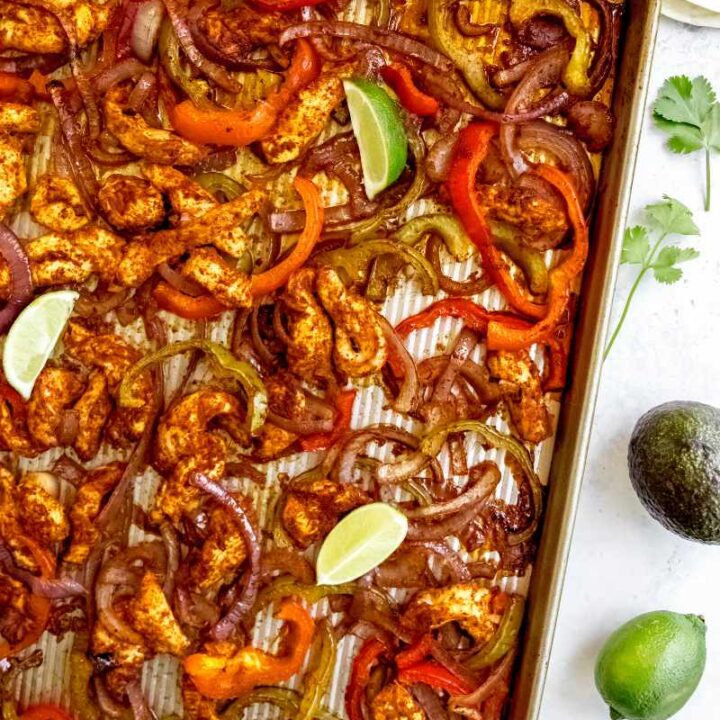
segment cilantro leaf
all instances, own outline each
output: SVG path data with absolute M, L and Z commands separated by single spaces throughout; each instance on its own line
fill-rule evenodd
M 680 268 L 674 267 L 653 268 L 653 275 L 658 282 L 665 284 L 673 284 L 680 280 L 684 272 Z
M 650 249 L 649 237 L 646 228 L 638 226 L 625 229 L 621 259 L 621 264 L 643 264 L 645 261 Z
M 662 248 L 652 266 L 655 269 L 672 267 L 678 263 L 688 261 L 699 257 L 699 252 L 692 248 L 682 248 L 675 245 L 671 245 Z
M 653 121 L 657 128 L 668 135 L 667 146 L 673 153 L 686 154 L 705 149 L 706 177 L 705 210 L 710 209 L 710 183 L 711 179 L 710 164 L 710 151 L 720 151 L 720 107 L 713 87 L 705 77 L 699 76 L 692 79 L 683 75 L 668 78 L 663 85 L 653 106 Z
M 653 227 L 664 234 L 693 235 L 699 235 L 699 230 L 692 217 L 692 213 L 689 208 L 679 201 L 664 194 L 663 201 L 645 206 L 645 211 L 648 216 Z

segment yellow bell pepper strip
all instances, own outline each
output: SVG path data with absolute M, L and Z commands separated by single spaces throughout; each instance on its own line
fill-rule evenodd
M 484 269 L 499 288 L 507 301 L 514 309 L 532 318 L 543 318 L 547 312 L 547 306 L 535 303 L 514 279 L 500 251 L 492 242 L 492 236 L 482 208 L 478 201 L 475 189 L 476 176 L 479 168 L 487 153 L 489 142 L 498 130 L 494 124 L 482 122 L 470 124 L 460 132 L 454 153 L 447 184 L 453 206 L 468 235 L 480 252 Z
M 11 644 L 5 641 L 0 641 L 0 660 L 15 656 L 23 650 L 38 641 L 45 629 L 50 616 L 51 602 L 49 598 L 31 594 L 28 604 L 28 613 L 31 623 L 26 633 L 18 642 Z M 21 545 L 29 552 L 40 570 L 40 578 L 49 579 L 55 575 L 55 559 L 50 553 L 29 537 L 23 535 L 13 536 L 13 542 Z
M 548 307 L 547 314 L 530 328 L 511 327 L 501 320 L 489 322 L 487 333 L 487 348 L 493 350 L 518 350 L 536 343 L 548 342 L 553 332 L 563 320 L 568 307 L 573 282 L 582 271 L 588 254 L 589 234 L 580 201 L 572 181 L 563 171 L 548 165 L 540 165 L 534 170 L 538 175 L 557 189 L 565 200 L 569 217 L 574 233 L 574 240 L 571 252 L 560 264 L 551 270 L 549 278 Z
M 277 618 L 286 622 L 287 631 L 283 643 L 283 651 L 276 656 L 250 646 L 243 647 L 231 657 L 202 653 L 192 654 L 183 661 L 183 667 L 200 693 L 207 697 L 219 700 L 239 697 L 251 691 L 257 686 L 278 683 L 289 679 L 301 669 L 312 642 L 315 630 L 315 623 L 306 609 L 293 599 L 283 602 L 276 614 Z
M 589 31 L 577 11 L 565 0 L 513 0 L 509 13 L 509 18 L 512 24 L 518 29 L 535 16 L 542 15 L 551 15 L 561 20 L 569 34 L 575 39 L 575 44 L 569 61 L 564 72 L 563 80 L 569 92 L 575 95 L 586 96 L 591 89 L 591 82 L 589 76 L 590 63 L 592 58 L 592 41 Z
M 198 107 L 190 100 L 184 101 L 168 109 L 170 120 L 175 130 L 182 136 L 196 143 L 232 146 L 246 146 L 261 139 L 272 129 L 280 112 L 297 92 L 317 77 L 320 66 L 318 57 L 308 40 L 300 39 L 297 43 L 294 56 L 282 86 L 276 90 L 250 110 L 230 110 L 214 107 L 207 109 Z
M 170 285 L 164 281 L 160 281 L 157 286 L 153 289 L 152 294 L 160 308 L 186 319 L 204 319 L 216 317 L 228 309 L 212 295 L 202 295 L 194 297 L 186 294 Z
M 248 412 L 247 421 L 251 432 L 255 432 L 264 424 L 267 413 L 268 398 L 265 386 L 260 376 L 251 364 L 238 358 L 224 346 L 208 340 L 197 338 L 172 343 L 157 350 L 144 357 L 127 370 L 119 387 L 118 400 L 120 406 L 134 408 L 142 406 L 143 401 L 133 395 L 133 385 L 138 376 L 150 367 L 172 356 L 192 350 L 200 350 L 211 356 L 214 362 L 220 369 L 239 382 L 247 398 Z
M 252 276 L 251 281 L 250 293 L 255 297 L 263 296 L 285 285 L 291 274 L 305 263 L 312 252 L 320 237 L 324 220 L 324 212 L 319 193 L 315 185 L 310 180 L 297 176 L 294 181 L 293 186 L 300 195 L 303 201 L 306 218 L 305 227 L 291 253 L 283 260 L 266 271 Z

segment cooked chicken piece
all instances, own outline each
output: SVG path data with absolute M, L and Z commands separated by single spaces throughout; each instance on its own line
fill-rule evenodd
M 258 12 L 248 5 L 242 4 L 225 10 L 218 7 L 212 8 L 203 14 L 199 22 L 200 30 L 210 43 L 220 51 L 234 57 L 245 56 L 257 47 L 276 43 L 279 35 L 288 23 L 282 13 L 275 13 L 265 10 Z
M 135 176 L 118 174 L 111 174 L 104 179 L 98 194 L 98 201 L 106 220 L 117 229 L 135 232 L 152 228 L 158 225 L 164 220 L 165 210 L 162 195 L 146 180 Z
M 225 507 L 217 506 L 210 511 L 208 519 L 208 534 L 199 550 L 191 553 L 188 560 L 190 584 L 190 589 L 206 597 L 214 597 L 222 587 L 229 584 L 235 579 L 247 556 L 247 549 L 243 536 L 233 515 Z M 255 524 L 255 515 L 251 500 L 237 492 L 232 494 Z
M 562 207 L 541 196 L 533 189 L 516 185 L 511 187 L 498 184 L 483 184 L 478 186 L 478 194 L 479 200 L 489 218 L 506 222 L 522 230 L 525 243 L 543 249 L 554 246 L 562 239 L 568 228 L 566 215 Z
M 153 162 L 171 165 L 195 165 L 207 154 L 204 148 L 183 138 L 171 131 L 152 127 L 140 115 L 127 110 L 126 106 L 130 93 L 130 88 L 122 86 L 115 86 L 106 93 L 104 100 L 104 115 L 108 130 L 117 138 L 121 145 L 134 154 Z
M 106 376 L 99 370 L 93 370 L 89 375 L 86 389 L 73 408 L 78 417 L 79 430 L 73 446 L 79 458 L 85 461 L 92 459 L 97 453 L 101 443 L 103 430 L 112 410 L 112 406 L 108 390 Z
M 102 657 L 113 668 L 103 674 L 102 678 L 107 688 L 116 699 L 121 700 L 125 697 L 125 692 L 127 685 L 139 679 L 143 664 L 151 654 L 145 644 L 134 643 L 123 640 L 108 630 L 102 622 L 98 621 L 94 624 L 91 639 L 91 648 L 93 655 Z M 128 602 L 124 602 L 122 608 L 116 607 L 122 603 L 116 603 L 115 611 L 124 609 L 126 615 Z
M 125 464 L 118 462 L 96 468 L 89 471 L 85 480 L 79 489 L 70 512 L 70 520 L 72 527 L 72 541 L 69 549 L 64 559 L 66 562 L 79 564 L 84 562 L 100 536 L 100 532 L 95 524 L 95 520 L 99 514 L 105 497 L 114 489 L 122 476 Z
M 147 237 L 136 240 L 128 244 L 117 273 L 118 282 L 127 287 L 137 287 L 150 277 L 157 266 L 164 262 L 180 256 L 192 248 L 211 244 L 220 250 L 238 258 L 246 251 L 249 241 L 245 228 L 246 223 L 261 209 L 266 200 L 266 194 L 259 190 L 252 190 L 228 202 L 213 208 L 200 217 L 185 223 L 172 230 L 164 230 Z
M 196 689 L 191 679 L 187 675 L 183 674 L 181 684 L 184 716 L 184 720 L 220 720 L 216 707 L 217 701 L 205 697 Z
M 508 383 L 515 390 L 505 395 L 512 422 L 521 438 L 532 443 L 538 443 L 552 435 L 552 419 L 544 399 L 541 376 L 538 368 L 531 358 L 527 350 L 513 351 L 499 351 L 488 355 L 487 362 L 491 374 L 502 382 Z
M 451 622 L 457 622 L 479 644 L 486 642 L 495 633 L 502 616 L 493 612 L 492 601 L 498 592 L 496 588 L 491 589 L 468 583 L 464 583 L 440 588 L 430 588 L 419 591 L 411 599 L 401 617 L 401 624 L 417 635 Z
M 142 578 L 138 592 L 129 603 L 128 610 L 128 616 L 132 627 L 140 633 L 149 647 L 156 653 L 169 653 L 177 656 L 182 655 L 191 643 L 184 634 L 170 608 L 166 597 L 156 575 L 152 572 L 145 572 Z
M 268 396 L 268 404 L 269 410 L 287 418 L 296 418 L 303 414 L 306 403 L 306 397 L 298 385 L 296 380 L 287 373 L 281 371 L 265 379 L 265 383 Z M 287 431 L 267 421 L 258 433 L 256 440 L 256 448 L 255 455 L 262 460 L 274 459 L 280 455 L 298 439 L 298 435 Z
M 15 643 L 19 641 L 31 630 L 34 620 L 29 609 L 29 602 L 31 597 L 28 587 L 23 582 L 4 573 L 0 566 L 0 634 L 8 643 Z
M 387 359 L 387 341 L 376 311 L 368 301 L 345 287 L 337 272 L 329 267 L 322 267 L 317 274 L 316 289 L 322 305 L 334 324 L 334 349 L 333 356 L 337 369 L 351 377 L 361 377 L 380 371 Z
M 218 202 L 208 191 L 178 170 L 170 166 L 150 163 L 146 163 L 140 168 L 143 174 L 157 190 L 166 195 L 180 223 L 203 216 L 207 212 L 217 206 Z
M 275 459 L 283 455 L 287 450 L 298 438 L 298 436 L 275 425 L 267 421 L 260 429 L 257 433 L 255 455 L 259 460 L 264 461 Z
M 267 162 L 274 164 L 284 163 L 297 159 L 318 137 L 325 128 L 331 114 L 344 98 L 342 80 L 351 76 L 355 67 L 349 64 L 338 67 L 328 67 L 322 70 L 318 78 L 312 82 L 295 96 L 281 113 L 271 134 L 261 141 L 261 146 Z
M 333 346 L 332 328 L 329 321 L 314 294 L 316 272 L 313 268 L 304 267 L 291 275 L 282 298 L 288 317 L 288 333 L 291 340 L 287 349 L 288 366 L 295 375 L 309 381 L 328 379 L 333 377 L 331 361 Z
M 64 411 L 70 408 L 83 392 L 84 384 L 77 372 L 61 367 L 46 366 L 41 372 L 34 386 L 28 405 L 28 428 L 32 437 L 37 443 L 46 448 L 54 447 L 60 444 L 59 433 Z
M 78 44 L 81 46 L 98 37 L 107 24 L 112 3 L 105 4 L 86 2 L 79 0 L 48 0 L 45 4 L 46 9 L 34 6 L 27 6 L 14 2 L 0 2 L 0 47 L 35 54 L 60 53 L 67 49 L 67 34 L 53 12 L 65 13 L 71 24 Z
M 282 522 L 288 533 L 299 547 L 306 548 L 326 536 L 343 515 L 360 506 L 371 502 L 371 498 L 366 492 L 354 485 L 347 483 L 341 483 L 328 479 L 321 479 L 295 487 L 290 487 L 282 513 Z
M 25 249 L 30 261 L 33 283 L 36 288 L 66 284 L 82 284 L 95 274 L 108 285 L 112 281 L 121 257 L 121 251 L 125 244 L 122 238 L 96 225 L 89 225 L 74 231 L 66 232 L 51 232 L 34 239 L 25 244 Z M 6 297 L 9 291 L 10 279 L 7 264 L 3 261 L 0 265 L 0 296 Z
M 0 447 L 24 457 L 33 457 L 42 452 L 43 448 L 37 444 L 30 434 L 27 427 L 27 405 L 23 403 L 16 406 L 5 399 L 0 399 Z
M 79 190 L 71 179 L 51 174 L 44 174 L 37 179 L 30 204 L 30 212 L 36 221 L 50 229 L 59 232 L 76 230 L 85 226 L 90 221 Z
M 21 509 L 19 513 L 19 521 L 26 534 L 44 546 L 63 541 L 69 535 L 70 526 L 65 508 L 62 503 L 45 488 L 43 480 L 44 473 L 31 472 L 26 474 L 20 481 L 15 492 L 15 500 L 17 507 Z
M 252 296 L 250 295 L 251 279 L 247 274 L 231 267 L 214 248 L 206 247 L 193 250 L 182 269 L 182 274 L 190 278 L 206 289 L 222 303 L 229 307 L 239 308 L 250 307 L 252 303 Z
M 381 690 L 371 702 L 370 709 L 372 720 L 426 720 L 426 715 L 422 707 L 415 699 L 409 690 L 397 682 L 392 682 Z
M 0 131 L 0 220 L 6 217 L 18 198 L 22 196 L 27 189 L 27 182 L 23 151 L 23 139 L 19 137 L 10 135 Z M 2 265 L 6 270 L 8 266 Z
M 24 104 L 8 102 L 0 102 L 0 131 L 21 134 L 34 134 L 39 132 L 41 122 L 39 112 L 32 107 Z

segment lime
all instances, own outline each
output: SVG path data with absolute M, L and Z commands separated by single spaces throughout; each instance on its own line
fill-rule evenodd
M 54 349 L 64 329 L 79 296 L 77 292 L 65 290 L 46 293 L 36 298 L 20 313 L 9 330 L 3 350 L 3 368 L 7 382 L 25 399 L 29 399 L 36 380 Z
M 704 670 L 706 659 L 706 627 L 703 619 L 695 615 L 684 615 L 666 611 L 657 611 L 638 616 L 617 629 L 608 639 L 601 650 L 595 668 L 595 681 L 600 694 L 610 707 L 610 717 L 614 720 L 666 720 L 682 708 L 698 686 Z
M 377 502 L 358 508 L 343 518 L 327 536 L 319 552 L 316 563 L 317 581 L 319 585 L 335 585 L 354 580 L 378 566 L 392 554 L 402 543 L 407 533 L 408 523 L 405 515 L 388 504 Z
M 370 199 L 396 181 L 404 170 L 407 160 L 407 138 L 401 115 L 397 104 L 382 86 L 365 79 L 357 78 L 343 81 L 354 134 L 359 146 L 366 193 Z

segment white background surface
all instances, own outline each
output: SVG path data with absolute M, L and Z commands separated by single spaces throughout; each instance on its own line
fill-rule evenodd
M 541 714 L 541 720 L 606 720 L 609 714 L 593 685 L 594 658 L 610 631 L 637 614 L 658 608 L 705 615 L 708 626 L 708 665 L 700 688 L 676 720 L 717 720 L 720 716 L 720 547 L 689 543 L 667 532 L 644 512 L 629 483 L 626 460 L 627 443 L 637 417 L 658 403 L 673 400 L 697 400 L 720 406 L 720 154 L 715 155 L 713 211 L 702 212 L 703 168 L 701 155 L 677 156 L 663 150 L 663 136 L 651 126 L 648 112 L 634 185 L 631 223 L 642 220 L 642 207 L 667 192 L 691 207 L 703 236 L 684 243 L 698 248 L 702 257 L 683 266 L 686 276 L 674 286 L 664 286 L 647 277 L 637 294 L 623 331 L 605 365 L 568 573 Z M 675 74 L 705 74 L 720 92 L 720 31 L 693 28 L 663 18 L 654 62 L 650 95 L 653 100 L 665 77 Z M 629 267 L 621 268 L 613 309 L 616 318 L 635 274 Z

